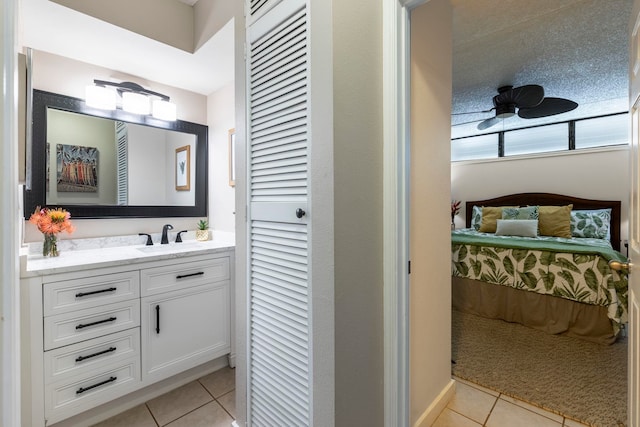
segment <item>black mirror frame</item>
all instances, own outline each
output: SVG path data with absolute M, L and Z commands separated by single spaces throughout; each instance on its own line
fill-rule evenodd
M 32 121 L 31 175 L 32 189 L 24 191 L 24 209 L 25 219 L 28 219 L 38 206 L 46 207 L 45 177 L 46 173 L 46 126 L 47 108 L 50 107 L 61 110 L 144 125 L 196 135 L 195 165 L 196 169 L 195 184 L 195 206 L 152 206 L 58 205 L 54 207 L 61 207 L 70 212 L 72 218 L 148 218 L 171 217 L 207 217 L 208 176 L 208 126 L 179 120 L 173 122 L 163 121 L 150 117 L 127 113 L 121 110 L 107 111 L 88 107 L 82 99 L 34 89 L 33 94 Z

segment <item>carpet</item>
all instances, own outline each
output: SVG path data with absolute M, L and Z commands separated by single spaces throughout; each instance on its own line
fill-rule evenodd
M 475 316 L 452 310 L 452 369 L 453 375 L 553 412 L 594 427 L 618 427 L 627 425 L 627 339 L 621 339 L 609 346 L 593 343 L 575 338 L 552 335 L 517 324 Z

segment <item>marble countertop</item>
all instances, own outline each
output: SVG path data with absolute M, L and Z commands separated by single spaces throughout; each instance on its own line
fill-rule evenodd
M 92 268 L 99 268 L 133 264 L 144 262 L 178 258 L 184 256 L 209 254 L 231 250 L 235 250 L 235 242 L 232 235 L 224 235 L 207 241 L 185 240 L 181 243 L 172 242 L 164 245 L 156 243 L 152 246 L 141 244 L 114 246 L 104 244 L 104 239 L 92 246 L 85 242 L 81 245 L 82 249 L 73 249 L 67 246 L 67 250 L 62 249 L 58 257 L 43 257 L 41 253 L 25 249 L 21 253 L 21 277 L 27 277 L 51 274 L 64 273 Z

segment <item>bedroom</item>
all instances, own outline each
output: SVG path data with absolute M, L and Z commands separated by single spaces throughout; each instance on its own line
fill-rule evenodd
M 529 10 L 519 2 L 517 12 L 501 3 L 500 10 L 491 0 L 472 5 L 462 1 L 454 3 L 454 66 L 454 86 L 453 113 L 487 110 L 498 86 L 537 84 L 544 86 L 545 95 L 568 98 L 578 102 L 579 108 L 574 111 L 546 119 L 545 124 L 627 111 L 627 57 L 626 28 L 632 1 L 619 1 L 613 6 L 591 1 L 546 2 L 546 8 L 536 4 L 536 10 Z M 455 217 L 456 228 L 465 228 L 465 203 L 474 200 L 484 200 L 509 194 L 531 192 L 546 192 L 592 199 L 622 201 L 621 242 L 628 239 L 629 146 L 625 144 L 584 150 L 551 152 L 497 159 L 497 143 L 494 158 L 471 161 L 451 161 L 451 199 L 462 201 L 460 214 Z M 452 116 L 452 138 L 479 134 L 475 125 L 495 113 Z M 514 116 L 486 130 L 484 134 L 540 124 L 539 120 L 523 120 Z M 480 19 L 485 29 L 473 24 L 469 16 L 478 17 L 483 10 L 491 21 Z M 595 15 L 601 19 L 602 26 L 577 24 L 592 21 Z M 562 26 L 549 27 L 564 19 L 571 19 Z M 475 62 L 478 72 L 468 67 Z M 593 34 L 602 34 L 606 28 L 607 38 Z M 587 46 L 579 45 L 579 40 L 587 41 Z M 487 84 L 487 76 L 496 76 Z M 546 20 L 545 25 L 540 24 L 539 18 Z M 455 125 L 464 122 L 473 122 L 466 125 Z M 621 251 L 627 253 L 623 245 Z

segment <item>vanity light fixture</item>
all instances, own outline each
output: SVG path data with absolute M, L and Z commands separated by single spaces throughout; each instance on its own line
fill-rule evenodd
M 146 115 L 150 114 L 155 118 L 168 121 L 176 121 L 176 105 L 170 102 L 169 96 L 143 88 L 142 86 L 132 82 L 123 82 L 119 83 L 100 80 L 94 80 L 94 85 L 86 87 L 86 104 L 91 107 L 110 110 L 116 110 L 116 94 L 120 95 L 122 99 L 122 110 L 135 114 Z

